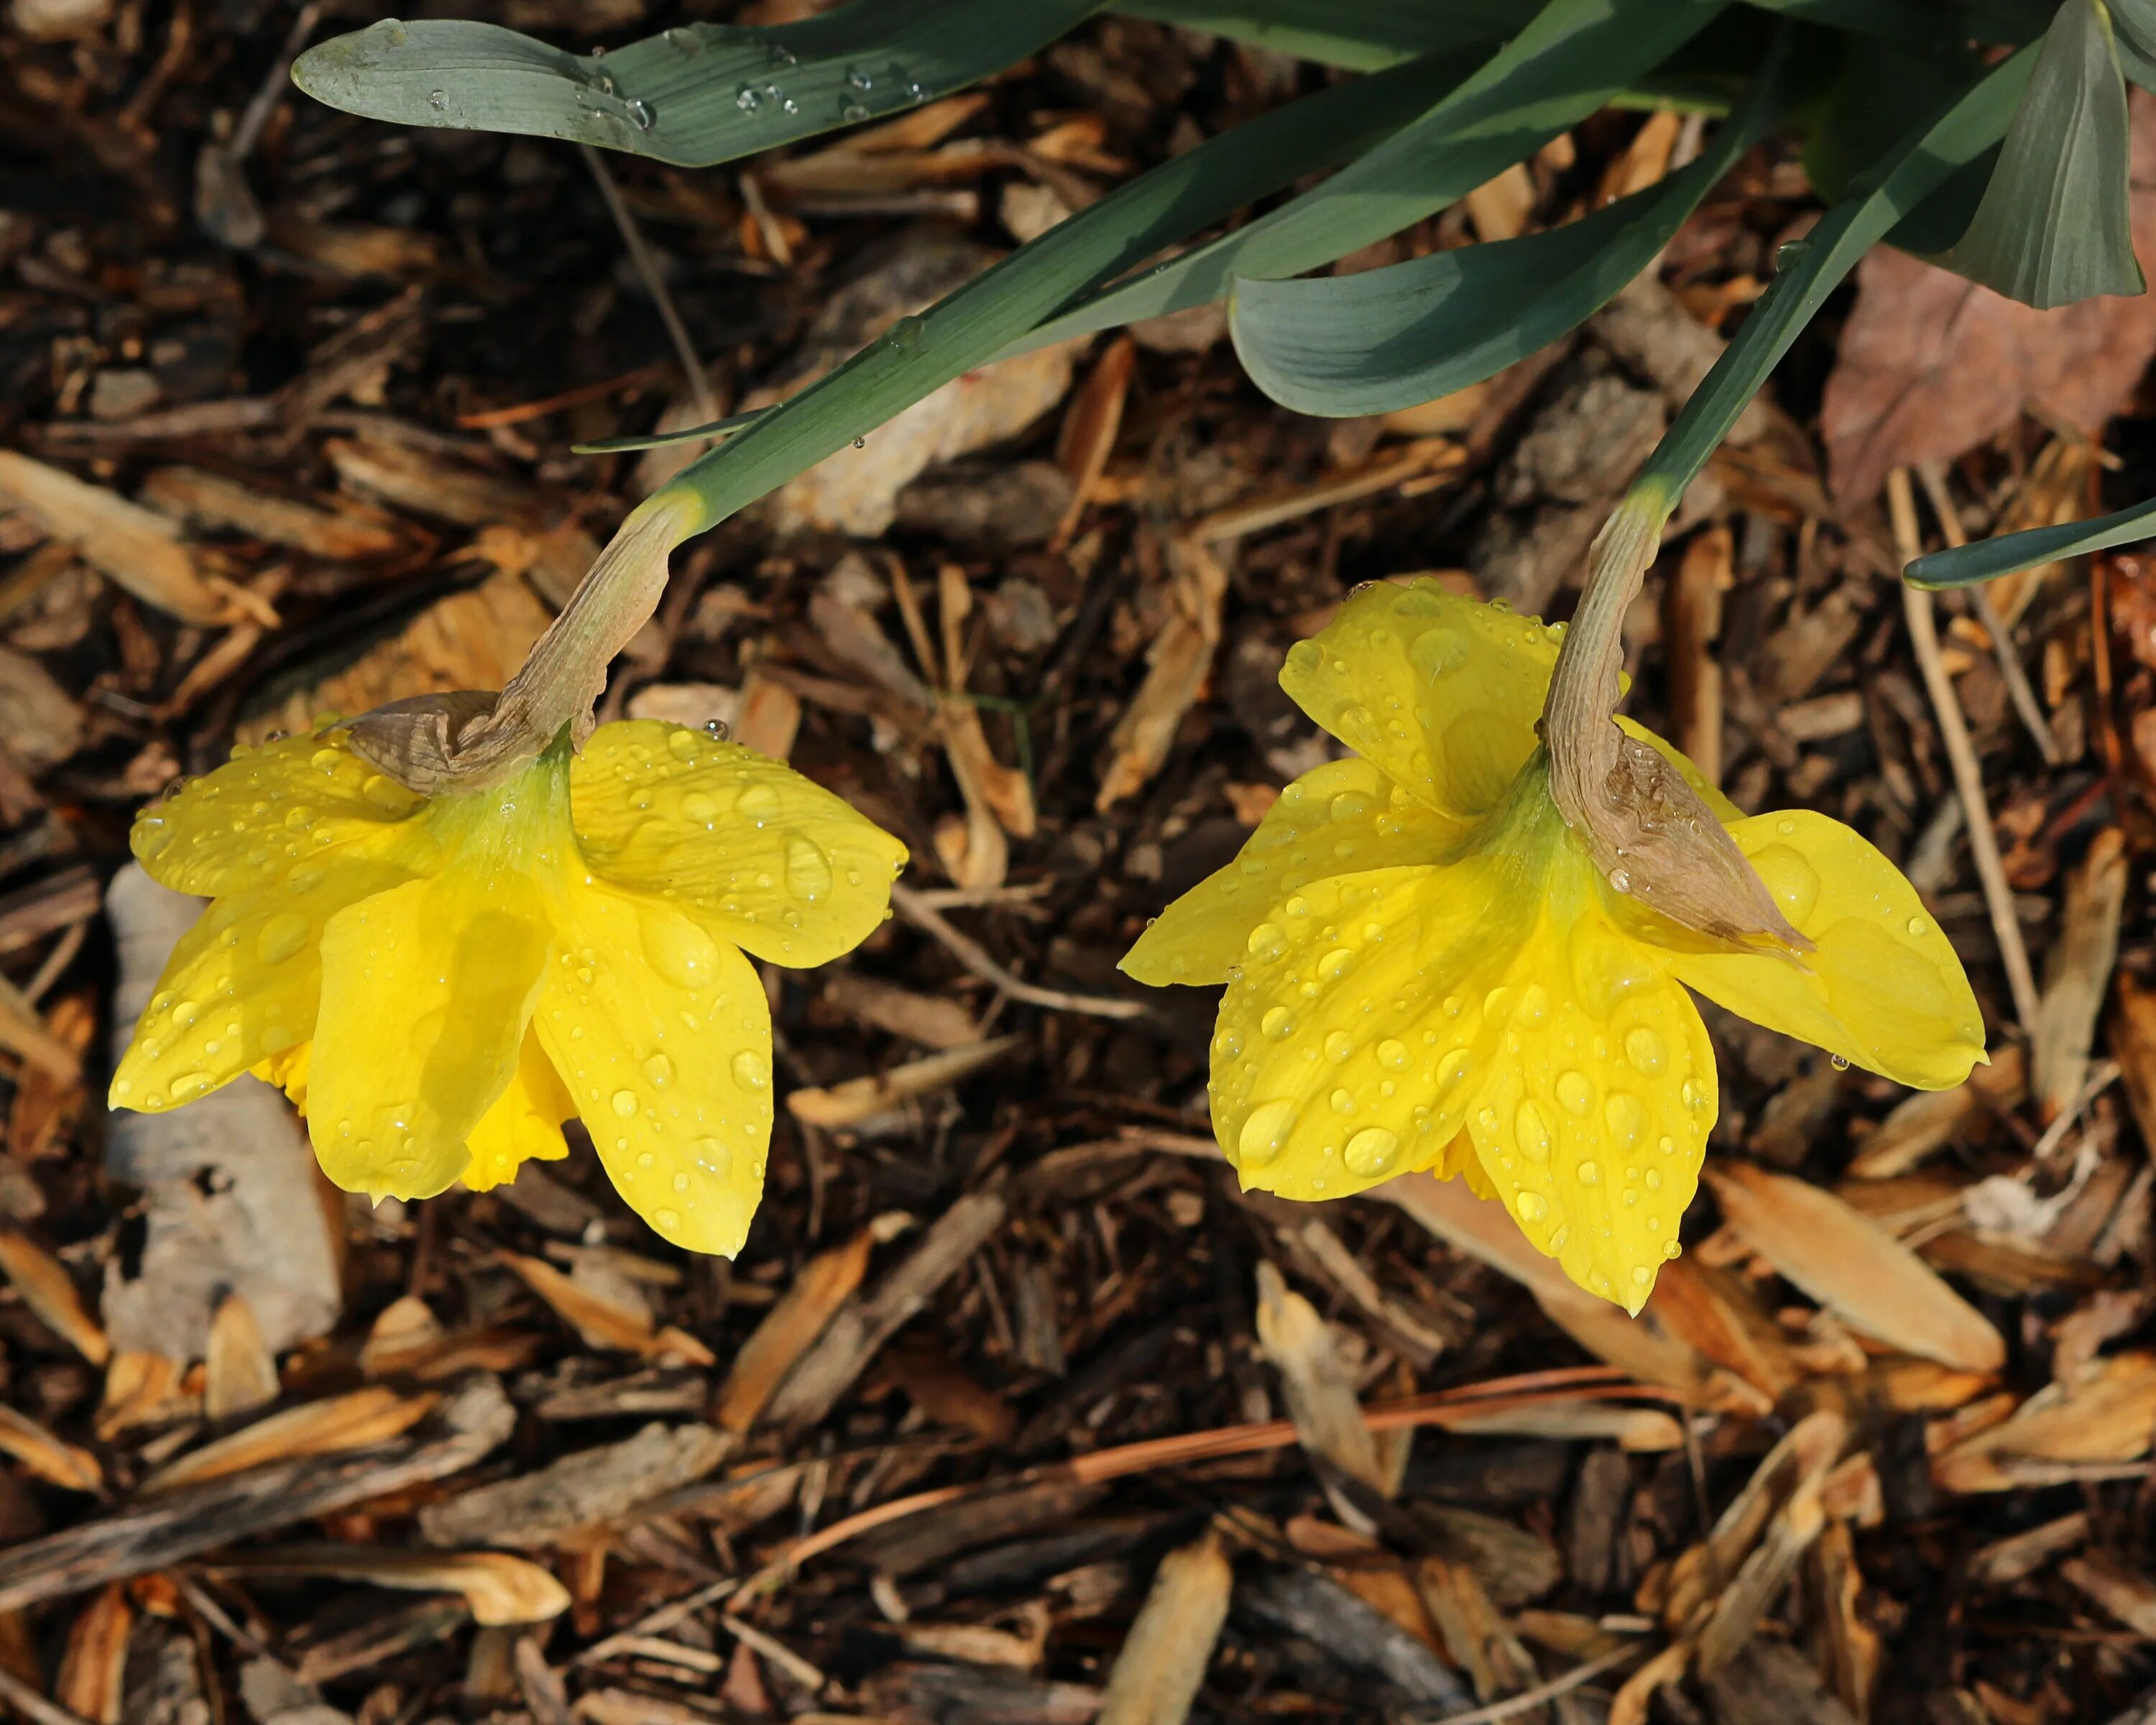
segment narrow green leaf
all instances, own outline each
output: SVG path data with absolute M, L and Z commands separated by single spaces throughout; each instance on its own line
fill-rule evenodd
M 1712 187 L 1778 119 L 1784 105 L 1786 53 L 1779 43 L 1743 110 L 1720 129 L 1712 147 L 1686 167 L 1654 186 L 1554 230 L 1456 249 L 1351 276 L 1239 281 L 1231 303 L 1233 337 L 1245 368 L 1269 397 L 1301 413 L 1339 417 L 1388 412 L 1452 393 L 1492 374 L 1574 328 L 1649 264 Z
M 1799 334 L 1868 249 L 1960 167 L 1980 156 L 2005 134 L 2039 51 L 2035 44 L 2017 52 L 1915 131 L 1855 182 L 1850 195 L 1826 212 L 1805 240 L 1783 248 L 1777 275 L 1743 326 L 1687 402 L 1643 468 L 1635 488 L 1656 494 L 1671 509 Z
M 698 459 L 671 483 L 699 495 L 713 525 L 996 354 L 999 349 L 1101 283 L 1306 172 L 1324 171 L 1396 131 L 1427 105 L 1430 90 L 1448 87 L 1468 74 L 1472 58 L 1439 54 L 1315 94 L 1265 115 L 1149 171 L 1055 226 L 916 317 L 906 318 L 866 348 Z
M 1124 14 L 1216 33 L 1274 51 L 1358 70 L 1376 70 L 1432 49 L 1492 44 L 1518 30 L 1537 8 L 1542 0 L 1363 0 L 1350 6 L 1336 0 L 1113 0 L 1112 9 Z
M 329 105 L 372 118 L 414 126 L 517 133 L 577 141 L 689 166 L 710 165 L 898 111 L 972 84 L 1033 54 L 1096 11 L 1102 0 L 860 0 L 800 23 L 763 28 L 706 24 L 680 26 L 604 55 L 576 56 L 497 25 L 461 20 L 385 20 L 309 49 L 293 65 L 298 87 Z
M 2156 501 L 2150 501 L 2094 519 L 1994 536 L 1988 540 L 1922 556 L 1907 563 L 1903 576 L 1913 586 L 1933 590 L 1967 587 L 2052 562 L 2156 538 Z
M 2038 308 L 2051 308 L 2100 295 L 2141 293 L 2147 285 L 2133 251 L 2129 204 L 2130 141 L 2124 80 L 2114 51 L 2110 14 L 2101 0 L 2063 0 L 2049 29 L 1986 191 L 1968 230 L 1940 261 L 1969 278 Z
M 2109 0 L 2109 12 L 2114 31 L 2114 46 L 2123 72 L 2132 81 L 2147 89 L 2156 89 L 2156 0 Z
M 1410 225 L 1522 159 L 1589 114 L 1695 34 L 1723 9 L 1724 0 L 1551 0 L 1539 14 L 1477 71 L 1411 124 L 1320 185 L 1276 210 L 1091 299 L 1014 343 L 1012 352 L 1223 298 L 1237 276 L 1280 279 L 1315 270 Z

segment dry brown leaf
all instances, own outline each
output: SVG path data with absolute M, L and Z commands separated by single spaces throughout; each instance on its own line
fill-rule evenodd
M 571 1604 L 568 1591 L 550 1570 L 529 1558 L 492 1551 L 442 1553 L 326 1544 L 271 1548 L 227 1556 L 216 1567 L 231 1573 L 329 1577 L 396 1589 L 456 1593 L 465 1597 L 475 1623 L 489 1627 L 543 1622 L 560 1615 Z
M 796 1118 L 822 1127 L 836 1128 L 854 1125 L 909 1101 L 942 1092 L 1026 1044 L 1026 1036 L 1009 1035 L 926 1056 L 922 1059 L 829 1086 L 798 1089 L 788 1093 L 786 1106 Z
M 2076 427 L 2097 428 L 2131 398 L 2156 346 L 2156 295 L 2105 296 L 2048 312 L 2025 305 L 1891 247 L 1876 247 L 1857 267 L 1857 300 L 1841 332 L 1837 361 L 1825 387 L 1820 418 L 1834 491 L 1845 503 L 1870 499 L 1896 466 L 1949 460 L 1989 439 L 2035 401 Z M 2146 266 L 2156 263 L 2156 100 L 2133 91 L 2132 213 L 2136 249 Z
M 1834 1195 L 1799 1179 L 1769 1173 L 1752 1164 L 1735 1161 L 1705 1171 L 1731 1228 L 1785 1278 L 1858 1330 L 1903 1351 L 1970 1371 L 1994 1373 L 2005 1365 L 2005 1343 L 1996 1330 L 1915 1254 L 1883 1228 Z
M 1747 1563 L 1768 1548 L 1762 1544 L 1778 1516 L 1808 1495 L 1815 1511 L 1818 1495 L 1848 1440 L 1848 1423 L 1831 1410 L 1820 1410 L 1804 1416 L 1784 1435 L 1718 1517 L 1707 1538 L 1681 1553 L 1663 1577 L 1658 1594 L 1642 1599 L 1643 1609 L 1654 1610 L 1673 1633 L 1697 1633 L 1704 1618 L 1717 1618 L 1729 1608 L 1730 1582 Z
M 474 528 L 503 523 L 529 522 L 542 514 L 544 494 L 523 485 L 444 460 L 439 454 L 385 439 L 330 439 L 322 450 L 346 487 L 398 509 Z
M 199 1414 L 199 1399 L 182 1390 L 180 1364 L 162 1354 L 138 1350 L 116 1349 L 107 1367 L 104 1393 L 95 1421 L 96 1435 L 106 1442 L 134 1425 L 162 1424 Z
M 2134 1461 L 2148 1453 L 2156 1439 L 2156 1354 L 2134 1351 L 2098 1360 L 2071 1389 L 2053 1384 L 2029 1399 L 2011 1417 L 1976 1433 L 1933 1458 L 1933 1478 L 1944 1490 L 1970 1494 L 2069 1482 L 2087 1466 Z
M 276 1399 L 282 1390 L 275 1358 L 266 1345 L 251 1307 L 243 1296 L 234 1292 L 220 1302 L 211 1325 L 205 1361 L 204 1412 L 213 1421 L 223 1421 L 252 1411 Z
M 13 451 L 0 450 L 0 501 L 18 509 L 52 537 L 74 547 L 85 562 L 146 603 L 191 623 L 213 624 L 228 620 L 234 610 L 228 598 L 208 583 L 174 524 L 166 517 L 65 472 Z
M 24 1235 L 10 1230 L 0 1230 L 0 1271 L 23 1301 L 46 1325 L 93 1364 L 104 1366 L 110 1356 L 110 1346 L 102 1328 L 84 1307 L 69 1273 L 61 1263 Z
M 140 1488 L 146 1495 L 224 1476 L 270 1462 L 300 1455 L 340 1454 L 398 1436 L 422 1420 L 440 1399 L 431 1394 L 407 1397 L 381 1387 L 372 1387 L 295 1407 L 270 1415 L 185 1455 L 147 1477 Z
M 1119 430 L 1136 362 L 1136 344 L 1128 336 L 1116 337 L 1104 351 L 1070 402 L 1059 439 L 1056 460 L 1074 485 L 1071 498 L 1047 548 L 1054 554 L 1066 549 L 1106 469 Z
M 1462 201 L 1475 225 L 1477 238 L 1485 244 L 1516 239 L 1526 231 L 1536 199 L 1535 184 L 1524 163 L 1514 163 L 1466 193 Z
M 498 1258 L 593 1348 L 633 1352 L 648 1358 L 670 1358 L 701 1367 L 716 1364 L 716 1358 L 701 1342 L 674 1327 L 655 1329 L 649 1312 L 616 1301 L 538 1259 L 505 1251 Z
M 1183 1725 L 1204 1680 L 1227 1613 L 1234 1576 L 1218 1538 L 1209 1532 L 1199 1540 L 1171 1553 L 1163 1561 L 1147 1597 L 1119 1652 L 1103 1691 L 1095 1725 Z
M 823 998 L 830 1006 L 869 1026 L 937 1049 L 955 1049 L 982 1041 L 981 1028 L 963 1003 L 947 996 L 923 994 L 849 969 L 834 968 L 826 972 Z
M 69 1490 L 101 1495 L 104 1486 L 100 1465 L 92 1453 L 66 1443 L 25 1415 L 0 1404 L 0 1452 L 8 1455 L 38 1477 Z
M 362 1368 L 369 1378 L 386 1377 L 402 1372 L 430 1354 L 447 1332 L 424 1300 L 415 1295 L 405 1295 L 390 1303 L 377 1317 L 360 1352 Z
M 752 1426 L 786 1376 L 862 1283 L 875 1245 L 894 1235 L 901 1222 L 887 1216 L 856 1232 L 849 1240 L 811 1259 L 737 1354 L 716 1399 L 713 1421 L 728 1430 L 744 1433 Z
M 80 1718 L 100 1725 L 121 1725 L 128 1645 L 135 1616 L 122 1584 L 115 1583 L 100 1589 L 70 1627 L 53 1696 L 59 1705 Z
M 1964 1128 L 1982 1119 L 1987 1108 L 2008 1109 L 2018 1105 L 2025 1092 L 2026 1063 L 2019 1045 L 2002 1045 L 1992 1051 L 1991 1064 L 1976 1068 L 1969 1081 L 1949 1090 L 1912 1092 L 1895 1106 L 1863 1142 L 1848 1171 L 1856 1179 L 1887 1178 L 1905 1173 L 1938 1150 L 1954 1142 Z

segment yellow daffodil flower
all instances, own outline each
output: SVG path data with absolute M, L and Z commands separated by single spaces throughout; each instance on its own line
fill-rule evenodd
M 340 1188 L 408 1199 L 508 1181 L 525 1158 L 564 1156 L 562 1122 L 581 1116 L 618 1190 L 660 1235 L 690 1250 L 732 1255 L 740 1248 L 762 1189 L 773 1116 L 771 1028 L 762 983 L 744 952 L 788 967 L 820 964 L 852 948 L 882 921 L 905 848 L 842 801 L 781 763 L 694 730 L 652 721 L 602 726 L 573 758 L 563 745 L 490 788 L 424 798 L 367 767 L 333 730 L 249 749 L 138 819 L 132 848 L 153 879 L 215 901 L 173 952 L 110 1086 L 111 1105 L 153 1112 L 186 1103 L 249 1070 L 283 1085 L 304 1109 L 321 1165 Z
M 1562 631 L 1454 596 L 1429 579 L 1361 590 L 1324 630 L 1287 655 L 1281 686 L 1313 720 L 1356 752 L 1289 784 L 1237 859 L 1174 902 L 1125 957 L 1122 968 L 1143 983 L 1227 983 L 1211 1048 L 1210 1098 L 1216 1135 L 1245 1184 L 1301 1200 L 1351 1194 L 1404 1172 L 1427 1168 L 1502 1200 L 1530 1240 L 1584 1287 L 1638 1312 L 1677 1240 L 1718 1106 L 1714 1055 L 1688 988 L 1744 1016 L 1917 1088 L 1950 1087 L 1984 1057 L 1979 1010 L 1954 952 L 1900 872 L 1851 828 L 1809 810 L 1743 817 L 1668 745 L 1620 720 L 1686 773 L 1813 952 L 1720 945 L 1650 910 L 1595 867 L 1557 811 L 1537 731 Z

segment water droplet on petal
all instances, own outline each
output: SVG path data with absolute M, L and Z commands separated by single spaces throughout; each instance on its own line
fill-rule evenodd
M 834 880 L 829 857 L 813 840 L 796 833 L 787 839 L 784 869 L 787 888 L 795 897 L 813 904 L 829 892 Z
M 1399 1142 L 1396 1133 L 1383 1127 L 1369 1127 L 1358 1131 L 1348 1139 L 1342 1154 L 1348 1170 L 1360 1178 L 1380 1178 L 1392 1170 L 1398 1156 Z
M 276 964 L 293 957 L 305 945 L 311 928 L 306 918 L 289 911 L 275 915 L 264 923 L 256 940 L 257 955 L 264 963 Z
M 1327 1034 L 1325 1042 L 1326 1051 L 1329 1058 L 1336 1063 L 1346 1062 L 1353 1052 L 1354 1045 L 1352 1039 L 1342 1031 L 1335 1030 Z
M 1579 1163 L 1576 1171 L 1577 1178 L 1582 1185 L 1593 1186 L 1598 1184 L 1602 1178 L 1599 1164 L 1591 1158 Z
M 617 1116 L 625 1118 L 633 1117 L 637 1111 L 638 1100 L 634 1091 L 622 1088 L 614 1092 L 611 1099 L 611 1105 Z
M 1247 1167 L 1260 1167 L 1274 1160 L 1283 1148 L 1296 1113 L 1295 1105 L 1287 1100 L 1277 1100 L 1258 1106 L 1247 1116 L 1236 1139 L 1240 1163 Z
M 1393 1070 L 1404 1070 L 1408 1064 L 1409 1054 L 1404 1044 L 1394 1039 L 1385 1039 L 1378 1043 L 1376 1050 L 1377 1057 L 1381 1065 Z
M 1292 1032 L 1295 1021 L 1291 1012 L 1287 1007 L 1276 1005 L 1265 1012 L 1260 1022 L 1261 1031 L 1268 1038 L 1277 1041 L 1284 1040 Z
M 1644 1076 L 1654 1076 L 1661 1070 L 1666 1057 L 1664 1044 L 1659 1035 L 1650 1029 L 1642 1026 L 1628 1031 L 1625 1039 L 1625 1055 L 1630 1063 Z
M 1539 1194 L 1532 1192 L 1522 1192 L 1517 1197 L 1517 1212 L 1520 1220 L 1525 1223 L 1535 1223 L 1543 1220 L 1549 1212 L 1547 1200 Z
M 1593 1101 L 1593 1087 L 1584 1076 L 1577 1070 L 1566 1070 L 1558 1076 L 1554 1086 L 1558 1099 L 1567 1110 L 1576 1115 L 1585 1115 Z
M 1551 1140 L 1549 1127 L 1540 1109 L 1531 1099 L 1519 1103 L 1515 1117 L 1515 1137 L 1520 1151 L 1532 1160 L 1540 1163 L 1548 1159 Z
M 643 1062 L 643 1070 L 654 1086 L 664 1087 L 670 1082 L 674 1076 L 675 1070 L 672 1060 L 663 1053 L 654 1053 Z
M 732 1063 L 732 1070 L 737 1082 L 747 1089 L 758 1091 L 767 1087 L 771 1081 L 768 1067 L 762 1057 L 752 1050 L 743 1050 L 735 1055 Z

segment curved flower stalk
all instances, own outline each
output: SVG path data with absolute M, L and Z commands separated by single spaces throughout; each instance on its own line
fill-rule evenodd
M 654 1230 L 685 1249 L 730 1255 L 739 1249 L 761 1193 L 773 1115 L 770 1024 L 762 985 L 744 952 L 785 966 L 820 964 L 852 948 L 887 916 L 890 883 L 907 857 L 899 841 L 789 768 L 697 731 L 650 721 L 601 726 L 573 758 L 564 740 L 483 788 L 423 796 L 374 769 L 338 727 L 246 751 L 137 819 L 132 848 L 153 879 L 215 901 L 176 948 L 112 1082 L 111 1106 L 154 1112 L 181 1105 L 250 1070 L 283 1086 L 304 1110 L 323 1169 L 342 1189 L 408 1199 L 508 1181 L 523 1160 L 563 1156 L 562 1122 L 581 1116 L 615 1187 Z
M 1917 1088 L 1949 1087 L 1984 1057 L 1979 1010 L 1954 952 L 1900 872 L 1853 829 L 1810 810 L 1744 817 L 1663 741 L 1621 719 L 1625 733 L 1672 762 L 1747 859 L 1799 941 L 1717 938 L 1676 922 L 1599 868 L 1552 797 L 1548 757 L 1537 739 L 1563 631 L 1450 594 L 1427 579 L 1363 589 L 1327 629 L 1289 652 L 1281 686 L 1314 721 L 1357 752 L 1291 783 L 1235 860 L 1174 902 L 1125 957 L 1122 968 L 1143 983 L 1227 983 L 1212 1045 L 1210 1096 L 1217 1137 L 1246 1185 L 1306 1200 L 1351 1194 L 1402 1173 L 1426 1168 L 1502 1200 L 1529 1240 L 1583 1287 L 1638 1312 L 1677 1241 L 1718 1106 L 1714 1055 L 1688 988 L 1744 1016 Z

